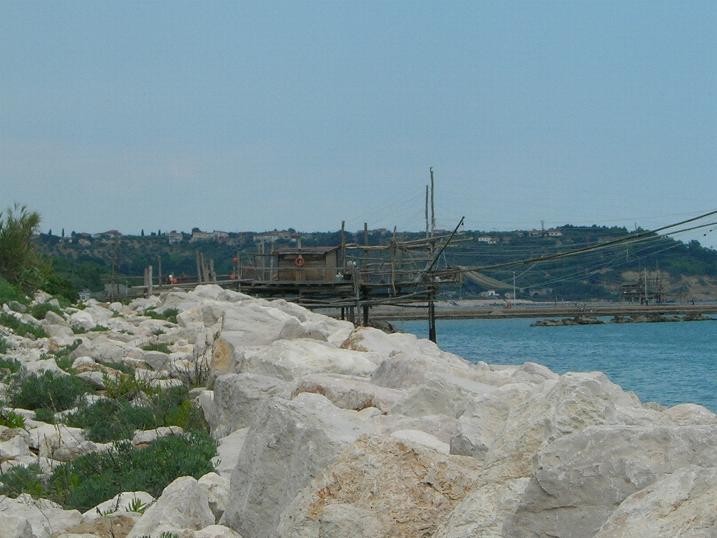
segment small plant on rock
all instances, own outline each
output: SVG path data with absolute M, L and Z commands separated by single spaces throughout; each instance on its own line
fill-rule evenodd
M 149 343 L 142 346 L 141 349 L 148 351 L 157 351 L 169 354 L 171 351 L 166 343 Z
M 140 499 L 135 497 L 130 502 L 126 509 L 127 512 L 133 512 L 143 514 L 147 508 L 147 504 L 142 502 Z
M 25 428 L 25 421 L 24 417 L 12 411 L 0 411 L 0 425 L 2 425 L 11 428 Z

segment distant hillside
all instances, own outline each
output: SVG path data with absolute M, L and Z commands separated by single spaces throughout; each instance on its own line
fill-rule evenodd
M 545 257 L 597 244 L 626 238 L 631 235 L 625 228 L 596 226 L 584 227 L 566 225 L 556 229 L 544 230 L 497 232 L 467 231 L 442 255 L 441 264 L 481 268 L 481 272 L 510 286 L 511 294 L 514 272 L 518 297 L 548 300 L 621 299 L 623 284 L 643 285 L 646 276 L 650 294 L 659 289 L 667 300 L 704 300 L 717 298 L 717 251 L 701 247 L 696 240 L 686 244 L 667 237 L 648 235 L 640 240 L 570 257 L 536 263 L 514 264 L 519 261 Z M 162 258 L 162 273 L 192 278 L 196 273 L 196 253 L 201 251 L 207 259 L 214 259 L 217 274 L 228 274 L 232 269 L 232 258 L 238 256 L 246 263 L 250 262 L 260 240 L 278 247 L 295 245 L 299 234 L 304 246 L 339 245 L 340 232 L 320 232 L 296 234 L 294 230 L 257 233 L 202 232 L 196 229 L 191 233 L 152 234 L 143 236 L 126 236 L 113 232 L 98 234 L 73 233 L 66 237 L 40 235 L 36 239 L 41 250 L 52 258 L 56 271 L 70 280 L 76 288 L 100 291 L 113 273 L 120 279 L 141 278 L 145 266 L 153 265 L 156 275 L 158 258 Z M 368 243 L 372 245 L 388 243 L 394 235 L 387 230 L 369 230 Z M 474 296 L 491 291 L 466 280 L 461 290 L 454 290 L 455 295 Z M 397 234 L 397 241 L 424 238 L 423 232 Z M 364 234 L 346 233 L 347 242 L 364 243 Z

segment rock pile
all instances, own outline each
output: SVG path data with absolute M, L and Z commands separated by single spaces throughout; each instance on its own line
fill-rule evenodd
M 85 309 L 34 321 L 48 329 L 49 339 L 29 340 L 5 333 L 10 348 L 28 370 L 52 369 L 42 351 L 73 343 L 79 326 L 84 332 L 100 324 L 109 330 L 81 333 L 82 343 L 72 352 L 77 369 L 90 374 L 119 363 L 129 364 L 158 387 L 200 379 L 206 388 L 194 392 L 218 445 L 216 472 L 199 478 L 179 477 L 156 500 L 141 492 L 127 492 L 83 514 L 28 495 L 0 499 L 0 535 L 11 537 L 87 536 L 118 536 L 245 537 L 538 537 L 717 536 L 717 415 L 698 405 L 681 405 L 666 409 L 653 404 L 646 405 L 599 373 L 571 373 L 560 376 L 540 365 L 504 366 L 468 362 L 410 334 L 390 334 L 322 316 L 287 302 L 259 300 L 214 286 L 202 286 L 191 292 L 172 291 L 158 298 L 136 300 L 129 305 L 90 303 Z M 0 457 L 3 469 L 32 462 L 48 468 L 87 452 L 108 449 L 85 438 L 82 430 L 41 423 L 26 415 L 26 431 L 0 427 Z M 177 324 L 144 316 L 148 311 L 178 310 Z M 136 435 L 135 444 L 142 447 L 167 431 Z M 148 507 L 142 513 L 118 509 L 136 498 Z M 142 350 L 149 341 L 165 343 L 170 352 Z M 100 384 L 104 376 L 85 376 Z

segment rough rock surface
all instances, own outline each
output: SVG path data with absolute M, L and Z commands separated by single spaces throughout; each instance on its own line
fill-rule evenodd
M 98 392 L 84 396 L 87 402 L 103 398 L 105 376 L 119 376 L 117 363 L 134 368 L 137 381 L 152 387 L 191 386 L 190 398 L 201 408 L 218 443 L 215 470 L 199 479 L 179 477 L 143 515 L 122 511 L 100 517 L 64 510 L 46 500 L 0 498 L 0 536 L 134 536 L 173 533 L 181 538 L 252 537 L 350 537 L 411 536 L 445 538 L 492 537 L 717 537 L 717 415 L 700 405 L 682 404 L 670 408 L 643 403 L 598 372 L 557 374 L 535 362 L 517 366 L 470 363 L 410 334 L 390 334 L 331 319 L 282 300 L 267 301 L 209 285 L 120 304 L 89 301 L 84 310 L 70 308 L 39 321 L 1 305 L 2 311 L 48 329 L 51 338 L 23 338 L 0 326 L 0 334 L 25 371 L 61 371 L 51 356 L 78 339 L 82 341 L 72 353 L 74 371 L 94 383 Z M 47 476 L 61 463 L 110 445 L 90 442 L 81 429 L 38 421 L 34 410 L 13 409 L 25 422 L 25 429 L 0 426 L 0 471 L 36 463 Z M 171 429 L 158 428 L 137 434 L 135 441 L 141 448 Z M 149 308 L 160 314 L 176 308 L 177 323 L 149 317 Z M 128 507 L 124 497 L 99 504 L 100 511 Z M 143 350 L 148 344 L 167 344 L 170 353 Z M 73 412 L 69 410 L 54 414 L 59 422 Z M 7 392 L 9 381 L 0 382 L 0 395 Z M 37 302 L 52 300 L 39 293 Z
M 432 450 L 410 446 L 397 439 L 363 436 L 340 453 L 336 461 L 321 473 L 295 500 L 281 517 L 278 535 L 283 537 L 296 536 L 344 536 L 401 537 L 432 536 L 439 521 L 449 514 L 460 500 L 472 489 L 479 475 L 480 466 L 474 459 L 441 454 Z
M 645 488 L 661 478 L 683 467 L 694 465 L 710 468 L 717 467 L 717 426 L 642 427 L 628 426 L 594 426 L 559 438 L 547 446 L 536 456 L 534 474 L 507 529 L 515 535 L 560 536 L 592 536 L 627 497 Z
M 361 434 L 371 431 L 370 426 L 353 412 L 339 409 L 321 395 L 303 393 L 289 401 L 278 398 L 271 398 L 262 406 L 249 430 L 236 467 L 231 477 L 230 500 L 222 520 L 224 524 L 238 530 L 241 534 L 258 538 L 272 536 L 276 529 L 281 513 L 294 497 L 316 474 L 333 460 L 343 446 L 352 442 Z
M 82 516 L 77 510 L 65 510 L 59 505 L 46 499 L 34 499 L 29 495 L 23 494 L 14 499 L 0 495 L 0 528 L 3 538 L 27 538 L 33 536 L 37 538 L 48 538 L 80 523 Z M 32 530 L 28 535 L 28 528 Z
M 635 536 L 662 536 L 667 537 L 686 536 L 706 538 L 717 535 L 717 469 L 694 466 L 688 466 L 673 473 L 626 498 L 603 525 L 595 538 L 627 538 Z
M 247 427 L 253 419 L 262 403 L 267 399 L 273 396 L 288 398 L 291 392 L 291 386 L 286 382 L 276 378 L 255 374 L 243 373 L 241 374 L 227 374 L 220 376 L 215 380 L 212 404 L 206 415 L 213 434 L 217 437 L 222 437 L 238 429 Z
M 215 523 L 214 516 L 210 509 L 207 495 L 196 479 L 189 477 L 180 477 L 167 486 L 154 504 L 147 509 L 129 534 L 129 538 L 136 538 L 146 535 L 154 535 L 157 529 L 165 525 L 173 528 L 198 530 Z

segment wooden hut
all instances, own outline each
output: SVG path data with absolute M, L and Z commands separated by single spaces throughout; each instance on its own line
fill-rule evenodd
M 323 246 L 319 247 L 288 248 L 276 250 L 278 272 L 277 279 L 281 281 L 296 282 L 335 282 L 338 269 L 339 246 Z

